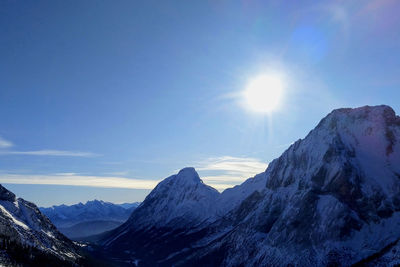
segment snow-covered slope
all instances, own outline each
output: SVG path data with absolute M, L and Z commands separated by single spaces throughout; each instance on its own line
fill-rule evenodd
M 277 159 L 270 164 L 267 170 L 242 184 L 220 194 L 202 183 L 193 169 L 184 169 L 182 173 L 168 178 L 159 184 L 133 214 L 128 222 L 103 239 L 104 248 L 113 251 L 127 251 L 117 256 L 129 259 L 140 259 L 147 264 L 215 266 L 254 266 L 298 264 L 304 266 L 347 265 L 372 262 L 395 262 L 399 260 L 396 252 L 387 251 L 388 247 L 396 247 L 400 236 L 400 119 L 389 106 L 367 107 L 335 110 L 320 122 L 318 126 L 304 139 L 296 142 Z M 146 246 L 145 251 L 139 246 Z
M 132 214 L 128 221 L 116 229 L 105 235 L 100 238 L 100 242 L 107 251 L 112 251 L 114 259 L 127 257 L 130 259 L 135 258 L 137 253 L 141 255 L 147 251 L 151 253 L 148 254 L 150 262 L 154 252 L 156 253 L 155 258 L 164 255 L 168 255 L 186 243 L 185 239 L 180 235 L 190 229 L 207 225 L 211 222 L 218 209 L 217 202 L 220 195 L 218 191 L 204 184 L 198 175 L 194 168 L 183 168 L 178 174 L 170 176 L 158 184 L 137 209 Z M 152 251 L 147 249 L 152 246 Z
M 12 251 L 7 250 L 12 246 L 20 248 L 23 247 L 31 247 L 48 255 L 53 256 L 63 261 L 76 262 L 81 258 L 78 253 L 75 245 L 57 230 L 52 224 L 47 217 L 43 216 L 37 207 L 32 203 L 16 197 L 13 193 L 9 191 L 0 184 L 0 239 L 3 245 L 0 250 L 5 253 L 11 255 Z M 4 246 L 4 242 L 13 244 Z M 22 257 L 24 255 L 18 255 Z
M 121 233 L 127 231 L 127 229 L 138 229 L 156 227 L 162 227 L 183 228 L 201 223 L 208 220 L 211 214 L 215 213 L 217 209 L 216 202 L 219 196 L 219 192 L 213 188 L 204 184 L 197 173 L 193 168 L 183 168 L 178 174 L 170 176 L 158 184 L 146 198 L 139 207 L 135 209 L 128 221 L 117 230 Z
M 239 204 L 256 191 L 262 191 L 265 185 L 266 181 L 266 173 L 264 172 L 253 177 L 248 179 L 243 183 L 232 188 L 229 188 L 223 191 L 220 195 L 217 202 L 214 204 L 218 207 L 215 219 L 219 219 L 225 215 L 234 208 L 238 206 Z
M 181 227 L 187 224 L 196 224 L 208 219 L 210 214 L 215 212 L 215 203 L 219 195 L 218 191 L 211 187 L 204 184 L 197 173 L 193 168 L 184 168 L 177 175 L 173 175 L 160 182 L 150 194 L 146 198 L 144 202 L 137 208 L 128 221 L 130 225 L 134 224 L 137 227 L 147 227 L 148 225 L 163 226 L 172 226 L 178 223 Z

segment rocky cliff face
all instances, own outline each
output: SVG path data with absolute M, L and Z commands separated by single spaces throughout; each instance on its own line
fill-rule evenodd
M 2 250 L 5 254 L 2 258 L 7 258 L 8 250 L 11 245 L 17 248 L 24 248 L 26 253 L 31 248 L 44 254 L 39 257 L 44 257 L 48 255 L 63 262 L 69 262 L 69 264 L 76 262 L 81 258 L 75 245 L 56 229 L 47 217 L 43 216 L 37 207 L 32 203 L 16 197 L 12 192 L 0 185 L 0 238 L 2 241 Z M 11 256 L 10 263 L 14 262 Z
M 197 182 L 181 183 L 180 175 L 170 177 L 160 183 L 138 209 L 132 214 L 131 221 L 140 222 L 127 224 L 103 240 L 104 247 L 112 251 L 121 250 L 129 251 L 120 257 L 140 259 L 143 263 L 166 265 L 180 265 L 255 266 L 296 264 L 310 266 L 342 265 L 346 266 L 358 263 L 384 264 L 398 262 L 398 253 L 392 251 L 400 238 L 400 134 L 400 119 L 389 106 L 378 106 L 335 110 L 320 122 L 318 126 L 304 139 L 296 142 L 277 159 L 272 162 L 266 171 L 236 187 L 219 194 L 199 181 L 192 168 L 190 177 L 196 177 Z M 145 250 L 138 248 L 137 243 L 147 246 Z

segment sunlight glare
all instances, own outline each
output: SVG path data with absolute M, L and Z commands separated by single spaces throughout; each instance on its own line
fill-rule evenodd
M 277 110 L 281 104 L 284 88 L 282 77 L 278 74 L 262 74 L 252 79 L 248 84 L 244 92 L 243 93 L 246 107 L 254 112 L 263 113 L 270 113 Z

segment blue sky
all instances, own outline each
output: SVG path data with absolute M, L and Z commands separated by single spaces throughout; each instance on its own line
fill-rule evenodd
M 400 85 L 400 2 L 391 0 L 339 1 L 300 1 L 288 4 L 283 1 L 6 1 L 0 4 L 0 181 L 20 196 L 43 206 L 64 203 L 70 204 L 95 198 L 116 202 L 141 201 L 158 181 L 186 166 L 194 166 L 207 183 L 221 189 L 239 183 L 246 178 L 264 170 L 269 162 L 280 155 L 293 141 L 303 137 L 333 108 L 383 104 L 390 105 L 399 113 Z M 253 112 L 242 105 L 241 93 L 253 76 L 272 71 L 282 73 L 285 83 L 284 96 L 279 110 L 267 115 Z

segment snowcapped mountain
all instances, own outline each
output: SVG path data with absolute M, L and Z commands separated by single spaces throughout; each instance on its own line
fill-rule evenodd
M 216 208 L 215 203 L 219 195 L 218 191 L 211 187 L 204 184 L 198 175 L 194 168 L 184 168 L 176 175 L 172 175 L 157 185 L 155 189 L 148 195 L 142 205 L 138 207 L 136 212 L 129 219 L 128 224 L 133 225 L 137 228 L 144 228 L 150 225 L 161 227 L 178 225 L 194 225 L 200 223 L 209 218 L 209 214 L 215 212 Z
M 133 203 L 115 204 L 98 200 L 88 201 L 85 204 L 81 203 L 69 206 L 66 205 L 54 206 L 47 208 L 39 208 L 53 223 L 63 234 L 72 239 L 81 239 L 87 236 L 95 235 L 116 228 L 128 219 L 132 212 L 140 203 L 137 202 Z
M 13 193 L 9 191 L 0 184 L 0 263 L 8 265 L 19 264 L 24 263 L 29 265 L 34 263 L 39 264 L 42 259 L 47 263 L 51 262 L 59 264 L 71 264 L 79 261 L 81 257 L 78 253 L 77 247 L 54 227 L 47 217 L 43 216 L 37 207 L 32 203 L 16 197 Z
M 201 227 L 201 225 L 208 225 L 212 218 L 210 215 L 216 214 L 218 208 L 216 204 L 219 196 L 219 192 L 211 187 L 204 184 L 197 173 L 193 168 L 183 168 L 178 174 L 168 177 L 158 184 L 146 198 L 138 208 L 134 210 L 128 221 L 116 229 L 107 233 L 101 237 L 100 243 L 107 249 L 111 249 L 114 253 L 123 255 L 113 255 L 113 259 L 120 258 L 124 258 L 126 253 L 141 254 L 148 250 L 148 246 L 158 246 L 161 250 L 165 248 L 168 252 L 177 246 L 173 243 L 178 243 L 182 245 L 186 244 L 179 234 L 181 231 L 186 232 L 189 228 Z M 136 258 L 132 255 L 128 255 L 128 259 Z M 154 251 L 160 252 L 160 250 L 156 249 Z
M 400 237 L 400 119 L 389 106 L 366 107 L 354 109 L 339 109 L 332 112 L 304 139 L 297 141 L 277 159 L 271 163 L 266 171 L 233 188 L 220 193 L 203 184 L 193 168 L 187 168 L 161 182 L 132 214 L 127 222 L 103 237 L 100 242 L 106 250 L 113 253 L 122 260 L 139 260 L 145 265 L 206 266 L 282 266 L 294 264 L 301 266 L 347 266 L 358 263 L 385 266 L 400 262 L 398 250 Z

